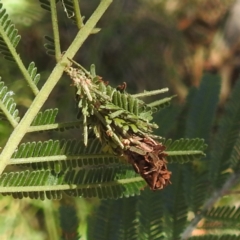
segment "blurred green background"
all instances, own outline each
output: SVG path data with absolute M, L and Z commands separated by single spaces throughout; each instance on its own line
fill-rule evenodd
M 155 121 L 160 127 L 157 133 L 166 137 L 174 137 L 174 130 L 181 125 L 182 113 L 181 118 L 176 118 L 185 101 L 190 89 L 198 87 L 205 72 L 217 73 L 221 78 L 222 83 L 219 107 L 220 113 L 239 74 L 239 38 L 240 28 L 237 17 L 240 13 L 239 7 L 240 1 L 224 0 L 115 0 L 97 25 L 102 29 L 98 34 L 91 35 L 77 54 L 74 59 L 88 69 L 93 62 L 96 66 L 97 74 L 101 76 L 113 86 L 127 82 L 127 91 L 133 93 L 165 87 L 169 87 L 171 94 L 177 94 L 171 107 L 156 116 Z M 59 232 L 57 219 L 59 203 L 53 201 L 15 200 L 10 197 L 0 196 L 0 233 L 1 239 L 49 239 Z M 44 35 L 52 36 L 50 14 L 41 8 L 39 1 L 25 0 L 1 0 L 19 31 L 22 39 L 17 48 L 26 66 L 33 60 L 41 74 L 40 86 L 44 83 L 55 64 L 55 60 L 45 53 L 44 44 Z M 27 87 L 25 81 L 15 65 L 0 58 L 0 75 L 10 89 L 15 93 L 14 97 L 19 106 L 21 117 L 27 110 L 34 96 Z M 63 76 L 61 80 L 45 105 L 45 108 L 62 106 L 58 119 L 62 121 L 75 120 L 77 110 L 74 95 L 74 91 L 68 78 Z M 76 27 L 67 17 L 59 2 L 59 16 L 62 51 L 66 50 L 77 32 Z M 80 231 L 83 235 L 83 240 L 86 226 L 84 222 L 93 205 L 98 204 L 97 200 L 87 201 L 76 199 L 74 203 L 79 210 L 79 217 L 81 221 Z M 87 21 L 98 4 L 99 0 L 81 0 L 81 11 Z M 3 119 L 0 123 L 0 146 L 4 146 L 12 129 Z M 80 133 L 75 130 L 69 133 L 53 133 L 58 137 L 72 138 L 79 137 Z M 48 139 L 50 135 L 34 133 L 36 134 L 27 136 L 27 141 L 35 139 L 42 140 Z M 164 122 L 165 114 L 171 115 L 172 122 Z

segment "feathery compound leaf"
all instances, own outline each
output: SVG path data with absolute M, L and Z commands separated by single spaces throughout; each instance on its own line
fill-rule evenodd
M 240 207 L 236 208 L 235 206 L 232 207 L 228 206 L 224 206 L 222 207 L 218 207 L 210 209 L 204 216 L 206 219 L 211 220 L 215 220 L 223 222 L 229 222 L 232 224 L 234 223 L 239 224 L 240 220 Z
M 240 144 L 240 135 L 238 135 L 238 137 L 233 149 L 230 159 L 231 167 L 232 168 L 236 171 L 239 169 L 240 164 L 239 160 Z
M 49 36 L 45 36 L 45 40 L 48 42 L 45 44 L 44 43 L 45 50 L 46 48 L 46 53 L 50 56 L 55 56 L 55 45 L 54 40 L 53 38 Z
M 197 213 L 202 206 L 202 205 L 208 194 L 207 190 L 206 192 L 206 188 L 208 185 L 207 172 L 199 172 L 199 170 L 192 164 L 185 164 L 183 170 L 183 181 L 184 195 L 187 203 L 190 209 L 195 213 Z
M 98 167 L 93 167 L 79 170 L 75 172 L 71 171 L 65 178 L 68 183 L 77 185 L 77 191 L 70 190 L 65 192 L 71 196 L 80 196 L 88 198 L 91 197 L 97 197 L 101 199 L 108 199 L 106 198 L 114 199 L 131 196 L 137 195 L 140 193 L 140 189 L 144 187 L 146 183 L 132 171 L 131 167 L 126 165 L 122 166 Z
M 163 219 L 164 219 L 164 203 L 163 196 L 162 192 L 152 192 L 148 189 L 144 189 L 146 190 L 143 190 L 138 198 L 136 211 L 137 213 L 137 221 L 135 220 L 138 224 L 137 226 L 138 238 L 135 238 L 140 240 L 151 239 L 164 239 L 165 235 Z
M 29 157 L 47 156 L 62 155 L 67 155 L 88 154 L 97 154 L 101 152 L 102 145 L 98 139 L 93 139 L 95 140 L 90 141 L 88 146 L 86 147 L 83 143 L 82 141 L 70 140 L 60 140 L 62 141 L 56 140 L 55 141 L 51 140 L 42 142 L 41 141 L 37 142 L 34 142 L 22 143 L 19 147 L 15 152 L 12 158 Z M 46 153 L 46 149 L 50 149 L 47 151 Z M 23 151 L 24 148 L 24 153 Z
M 178 105 L 171 105 L 170 107 L 162 109 L 154 115 L 154 121 L 158 123 L 159 127 L 158 129 L 154 131 L 155 134 L 159 136 L 166 136 L 177 127 L 177 125 L 178 121 L 173 120 L 178 118 L 181 111 L 182 111 L 182 107 Z
M 39 1 L 41 4 L 40 5 L 44 10 L 51 11 L 50 1 L 48 0 L 39 0 Z M 58 1 L 60 0 L 56 0 L 56 4 Z
M 8 89 L 1 80 L 0 83 L 0 110 L 2 111 L 2 115 L 6 115 L 5 116 L 14 128 L 17 125 L 20 119 L 20 118 L 18 115 L 19 111 L 16 108 L 16 104 L 12 96 L 14 94 L 12 91 L 8 91 Z
M 169 163 L 177 162 L 180 163 L 186 163 L 186 162 L 201 158 L 201 157 L 205 156 L 204 151 L 205 150 L 207 145 L 205 144 L 203 139 L 181 139 L 173 141 L 170 139 L 163 141 L 163 145 L 167 147 L 166 148 L 167 159 Z
M 130 198 L 126 198 L 115 200 L 103 200 L 98 208 L 90 217 L 88 221 L 88 225 L 87 240 L 93 240 L 97 239 L 100 240 L 112 239 L 123 240 L 136 240 L 140 239 L 137 234 L 137 227 L 138 223 L 136 220 L 136 210 L 137 197 L 132 197 Z
M 60 191 L 48 191 L 40 190 L 40 188 L 35 188 L 38 186 L 49 186 L 50 190 L 50 186 L 54 186 L 58 184 L 59 179 L 55 176 L 52 175 L 50 171 L 28 171 L 27 169 L 27 171 L 11 173 L 5 173 L 0 176 L 0 192 L 4 194 L 5 195 L 11 195 L 15 198 L 18 198 L 29 197 L 33 199 L 45 199 L 46 197 L 50 199 L 58 199 L 62 196 Z M 10 188 L 15 186 L 19 189 L 18 190 L 16 189 L 11 192 Z M 27 187 L 28 190 L 24 189 L 24 186 Z M 7 193 L 6 191 L 7 188 Z
M 18 31 L 12 23 L 8 16 L 5 9 L 3 8 L 3 4 L 0 3 L 0 52 L 4 57 L 6 59 L 11 61 L 15 61 L 13 57 L 12 56 L 12 52 L 15 51 L 16 46 L 17 46 L 21 38 L 19 34 L 18 36 Z
M 105 153 L 101 153 L 102 146 L 98 139 L 89 142 L 89 144 L 86 148 L 82 141 L 70 140 L 55 141 L 51 140 L 43 142 L 33 142 L 25 143 L 21 144 L 12 157 L 11 164 L 17 164 L 30 163 L 34 169 L 53 169 L 58 172 L 65 169 L 70 168 L 96 166 L 114 165 L 116 166 L 120 164 L 119 158 L 115 156 Z
M 187 203 L 184 197 L 183 186 L 182 182 L 183 180 L 183 174 L 182 170 L 183 166 L 178 164 L 173 164 L 172 166 L 171 164 L 172 178 L 171 178 L 173 184 L 167 188 L 166 189 L 163 196 L 166 210 L 164 209 L 165 214 L 164 223 L 164 229 L 166 233 L 166 235 L 165 239 L 173 239 L 171 240 L 179 239 L 182 232 L 182 231 L 186 225 L 187 221 L 188 207 Z
M 32 61 L 29 65 L 27 70 L 29 74 L 32 79 L 32 80 L 35 84 L 36 85 L 37 85 L 40 79 L 40 75 L 41 74 L 37 73 L 37 67 L 35 67 L 35 63 L 33 62 Z
M 154 113 L 169 106 L 170 105 L 170 101 L 176 96 L 172 96 L 170 97 L 164 98 L 160 100 L 158 100 L 148 104 L 147 105 L 152 108 Z
M 61 4 L 64 9 L 64 10 L 66 13 L 68 18 L 70 18 L 74 20 L 75 23 L 76 21 L 76 20 L 74 12 L 74 6 L 72 1 L 70 0 L 61 0 Z M 40 4 L 41 2 L 41 7 L 46 10 L 50 12 L 51 11 L 51 7 L 50 2 L 49 0 L 39 0 Z M 60 1 L 58 0 L 56 0 L 56 3 Z
M 60 224 L 62 232 L 62 239 L 69 239 L 69 236 L 71 236 L 70 240 L 79 240 L 80 238 L 79 234 L 78 233 L 78 227 L 80 224 L 80 222 L 77 215 L 77 210 L 74 206 L 70 205 L 61 205 L 59 210 L 60 220 Z
M 35 118 L 34 119 L 31 125 L 34 126 L 44 125 L 51 124 L 55 123 L 55 120 L 58 113 L 58 109 L 56 108 L 54 109 L 48 109 L 43 112 L 39 112 Z
M 221 120 L 218 133 L 215 138 L 213 149 L 211 155 L 209 166 L 209 181 L 214 184 L 220 185 L 224 182 L 222 180 L 223 172 L 231 165 L 230 158 L 233 150 L 239 135 L 240 127 L 240 103 L 239 99 L 240 85 L 240 80 L 238 80 L 235 85 L 230 99 L 226 106 L 225 113 Z
M 167 193 L 159 192 L 150 192 L 148 188 L 140 193 L 142 194 L 138 198 L 120 199 L 113 201 L 112 200 L 102 201 L 98 209 L 91 216 L 88 223 L 89 228 L 88 231 L 88 240 L 99 239 L 117 239 L 122 240 L 126 239 L 139 240 L 152 239 L 156 240 L 171 239 L 179 239 L 180 227 L 178 230 L 179 224 L 184 224 L 186 219 L 186 205 L 182 204 L 182 201 L 173 201 L 178 199 L 174 196 L 166 202 L 167 207 L 164 204 L 164 196 Z M 169 208 L 169 203 L 173 204 L 178 213 L 172 212 L 168 212 Z M 179 218 L 175 217 L 179 214 Z M 181 186 L 180 188 L 179 193 L 181 192 Z M 169 227 L 173 225 L 173 228 Z
M 148 121 L 152 120 L 152 115 L 153 111 L 152 107 L 145 103 L 141 100 L 127 93 L 118 91 L 117 89 L 110 86 L 108 84 L 107 88 L 104 83 L 100 83 L 99 86 L 99 91 L 105 93 L 108 97 L 109 95 L 109 99 L 112 99 L 112 104 L 106 105 L 101 107 L 114 111 L 115 110 L 122 110 L 124 109 L 126 111 L 123 111 L 118 115 L 128 112 L 137 116 L 142 119 L 148 120 Z M 133 115 L 129 115 L 129 118 L 134 117 Z M 116 117 L 118 116 L 113 116 Z
M 63 6 L 64 11 L 66 14 L 67 18 L 71 19 L 73 23 L 77 25 L 80 30 L 83 26 L 84 25 L 83 22 L 85 18 L 84 16 L 82 17 L 80 13 L 80 9 L 79 5 L 74 5 L 74 1 L 72 0 L 62 0 L 61 2 L 62 8 Z M 102 29 L 94 27 L 90 34 L 95 34 L 99 32 Z M 76 1 L 75 2 L 76 4 Z
M 210 131 L 216 111 L 219 96 L 220 88 L 220 79 L 218 75 L 209 74 L 205 74 L 202 78 L 200 87 L 197 91 L 192 100 L 188 114 L 186 128 L 186 137 L 191 138 L 197 137 L 205 139 L 207 141 L 209 141 L 211 131 Z
M 126 164 L 125 167 L 101 167 L 83 168 L 79 170 L 68 170 L 59 173 L 55 173 L 50 170 L 32 171 L 28 171 L 5 173 L 0 176 L 0 193 L 7 195 L 12 195 L 16 198 L 31 197 L 29 198 L 43 199 L 47 198 L 52 199 L 61 198 L 63 191 L 70 196 L 91 198 L 92 197 L 97 197 L 103 199 L 112 198 L 116 199 L 122 197 L 133 196 L 140 193 L 140 190 L 146 183 L 132 171 Z

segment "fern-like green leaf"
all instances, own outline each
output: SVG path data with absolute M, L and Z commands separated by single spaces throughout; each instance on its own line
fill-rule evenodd
M 19 112 L 16 108 L 16 104 L 12 96 L 13 94 L 13 92 L 12 91 L 8 91 L 8 89 L 1 80 L 0 83 L 0 109 L 2 113 L 2 115 L 5 115 L 5 117 L 11 124 L 14 128 L 17 125 L 20 119 L 19 115 L 18 117 Z
M 114 239 L 123 240 L 127 239 L 132 240 L 143 240 L 147 239 L 162 240 L 166 239 L 171 240 L 179 239 L 181 231 L 186 222 L 187 216 L 187 206 L 182 195 L 181 179 L 181 175 L 177 174 L 174 178 L 175 185 L 174 189 L 169 187 L 163 191 L 153 192 L 148 189 L 142 190 L 139 197 L 135 197 L 119 199 L 117 201 L 107 200 L 102 201 L 99 207 L 90 217 L 88 223 L 89 228 L 87 236 L 89 240 L 100 239 Z
M 73 19 L 75 23 L 76 21 L 76 20 L 74 12 L 74 6 L 72 1 L 70 0 L 62 0 L 62 7 L 63 7 L 65 12 L 66 12 L 68 17 Z M 50 2 L 49 0 L 39 0 L 41 7 L 45 10 L 46 10 L 50 12 L 51 11 L 51 7 Z M 58 0 L 56 0 L 56 3 L 60 1 Z
M 136 210 L 137 197 L 133 197 L 129 198 L 125 198 L 116 200 L 103 200 L 97 210 L 93 213 L 88 222 L 88 226 L 87 239 L 92 240 L 98 239 L 99 240 L 113 239 L 120 240 L 139 240 L 137 230 L 138 221 L 137 223 L 136 218 L 136 214 L 137 208 Z
M 231 166 L 235 171 L 238 170 L 239 170 L 240 164 L 239 160 L 240 144 L 240 135 L 239 135 L 237 140 L 234 146 L 234 148 L 231 155 L 230 160 Z
M 183 108 L 178 105 L 171 105 L 170 107 L 162 109 L 154 115 L 154 120 L 159 126 L 159 128 L 153 132 L 159 136 L 166 136 L 172 131 L 174 131 L 177 126 L 178 121 L 174 120 L 179 116 L 180 112 L 182 109 Z
M 154 192 L 150 191 L 149 189 L 145 189 L 138 198 L 136 212 L 137 210 L 137 217 L 138 227 L 137 225 L 138 238 L 136 238 L 140 240 L 151 239 L 157 239 L 155 240 L 165 239 L 166 233 L 165 235 L 164 222 L 164 201 L 163 197 L 164 195 L 162 191 Z
M 207 190 L 206 189 L 208 185 L 207 173 L 198 171 L 194 165 L 190 163 L 189 164 L 185 164 L 183 170 L 183 181 L 184 195 L 188 205 L 191 210 L 195 213 L 197 213 L 201 207 L 208 194 Z
M 238 80 L 235 85 L 230 100 L 226 106 L 225 113 L 220 123 L 219 130 L 215 138 L 213 149 L 211 155 L 209 166 L 209 181 L 213 184 L 218 186 L 222 184 L 225 180 L 228 175 L 224 176 L 223 173 L 226 169 L 228 169 L 231 164 L 230 158 L 238 137 L 240 129 L 240 103 L 239 99 L 240 85 L 240 80 Z
M 142 178 L 138 176 L 132 171 L 131 167 L 124 165 L 126 166 L 104 167 L 81 168 L 80 170 L 68 170 L 57 173 L 51 170 L 24 171 L 18 172 L 5 173 L 0 176 L 0 193 L 7 195 L 11 195 L 16 198 L 31 197 L 29 198 L 43 199 L 47 198 L 52 199 L 61 198 L 64 191 L 69 196 L 90 198 L 95 197 L 102 199 L 112 198 L 113 199 L 137 195 L 140 193 L 140 189 L 144 187 L 146 183 L 144 182 Z
M 171 101 L 175 96 L 170 96 L 172 97 L 167 97 L 160 100 L 155 101 L 148 104 L 147 105 L 152 108 L 154 113 L 160 110 L 169 106 Z
M 216 236 L 212 234 L 212 239 L 239 239 L 240 237 L 239 231 L 238 231 L 240 226 L 239 221 L 240 223 L 240 209 L 239 207 L 231 206 L 224 206 L 220 207 L 214 207 L 204 213 L 204 216 L 205 220 L 201 228 L 210 232 L 216 232 L 217 234 Z M 239 235 L 227 235 L 225 234 L 229 232 L 233 232 Z M 189 239 L 197 239 L 199 238 L 193 237 Z M 218 236 L 220 238 L 215 238 Z
M 192 100 L 190 104 L 190 108 L 188 113 L 186 127 L 186 132 L 185 136 L 189 138 L 193 138 L 197 137 L 205 139 L 208 143 L 210 137 L 213 120 L 215 116 L 219 95 L 220 89 L 220 79 L 218 75 L 209 74 L 205 74 L 202 79 L 200 87 L 197 91 Z
M 39 0 L 40 4 L 40 5 L 44 10 L 51 11 L 50 2 L 49 0 Z M 57 3 L 59 0 L 56 0 Z
M 108 86 L 106 87 L 102 82 L 100 86 L 101 91 L 109 96 L 112 100 L 112 104 L 108 106 L 105 107 L 109 109 L 110 110 L 123 109 L 137 116 L 142 119 L 149 120 L 149 122 L 152 118 L 152 108 L 146 104 L 141 100 L 131 95 L 126 93 L 122 93 L 114 88 L 110 87 L 112 86 Z
M 48 109 L 43 112 L 39 112 L 35 118 L 34 119 L 32 123 L 32 126 L 36 126 L 43 125 L 51 124 L 55 123 L 55 120 L 58 113 L 58 109 L 56 108 L 54 109 Z
M 205 218 L 209 220 L 214 220 L 224 222 L 238 223 L 239 225 L 240 219 L 240 207 L 236 208 L 235 206 L 232 207 L 228 206 L 224 206 L 222 207 L 218 207 L 210 209 L 205 215 Z
M 220 81 L 219 77 L 212 74 L 205 74 L 201 82 L 199 89 L 192 89 L 189 95 L 186 108 L 187 112 L 187 120 L 185 128 L 185 136 L 190 137 L 202 137 L 205 141 L 209 141 L 211 133 L 211 129 L 217 106 L 218 101 L 218 97 L 220 89 Z M 187 201 L 192 211 L 197 212 L 202 205 L 207 196 L 208 192 L 206 191 L 207 185 L 208 177 L 206 172 L 201 172 L 197 167 L 190 164 L 184 165 L 184 174 L 183 178 L 184 184 L 184 194 Z
M 37 85 L 40 79 L 40 75 L 41 74 L 37 73 L 37 67 L 35 67 L 35 63 L 33 62 L 32 61 L 29 65 L 27 70 L 29 74 L 32 79 L 32 80 L 35 84 L 36 85 Z
M 68 162 L 67 160 L 68 166 L 73 166 L 94 165 L 116 163 L 120 162 L 118 157 L 111 154 L 106 153 L 102 153 L 102 145 L 97 138 L 94 140 L 89 142 L 87 148 L 82 141 L 69 140 L 55 141 L 51 140 L 44 142 L 39 142 L 25 143 L 21 144 L 12 157 L 11 164 L 17 164 L 33 162 L 40 162 L 65 161 L 67 156 Z M 202 139 L 181 139 L 176 141 L 168 140 L 163 143 L 167 148 L 166 152 L 168 155 L 167 159 L 169 163 L 174 163 L 178 162 L 184 163 L 204 156 L 204 150 L 206 146 Z M 20 158 L 35 158 L 33 159 L 24 161 L 24 160 Z M 49 156 L 47 159 L 44 157 Z
M 54 40 L 53 38 L 49 36 L 45 36 L 45 40 L 48 42 L 44 44 L 45 50 L 46 48 L 46 53 L 50 56 L 55 56 L 55 45 Z
M 166 208 L 165 213 L 164 223 L 164 228 L 166 235 L 165 239 L 174 240 L 180 239 L 180 236 L 183 230 L 187 223 L 188 206 L 185 197 L 184 199 L 183 183 L 182 185 L 183 179 L 183 166 L 178 164 L 172 164 L 170 170 L 172 171 L 172 175 L 171 182 L 172 180 L 172 185 L 167 188 L 166 187 L 166 192 L 164 194 L 165 208 Z
M 86 148 L 82 141 L 70 140 L 55 141 L 51 140 L 43 142 L 33 142 L 25 143 L 21 144 L 12 157 L 10 164 L 28 164 L 30 163 L 33 169 L 51 169 L 58 173 L 67 169 L 72 169 L 84 167 L 111 166 L 119 166 L 125 163 L 120 163 L 120 159 L 118 157 L 105 153 L 101 153 L 102 146 L 98 139 L 94 140 L 89 142 L 89 144 Z
M 203 139 L 182 139 L 174 141 L 173 142 L 170 138 L 169 140 L 165 140 L 162 144 L 166 146 L 166 151 L 165 151 L 168 155 L 167 159 L 169 163 L 186 163 L 186 162 L 201 158 L 201 157 L 205 156 L 204 151 L 206 147 L 206 144 L 205 144 Z
M 51 140 L 43 142 L 34 142 L 22 143 L 13 155 L 11 160 L 11 164 L 15 164 L 32 163 L 34 168 L 55 168 L 54 162 L 63 169 L 68 168 L 82 167 L 93 166 L 100 166 L 112 164 L 113 165 L 119 165 L 119 157 L 105 153 L 101 153 L 102 145 L 98 139 L 91 140 L 86 148 L 82 141 L 71 140 L 65 141 L 67 140 L 55 141 Z
M 12 51 L 15 51 L 15 49 L 17 46 L 21 38 L 19 34 L 18 36 L 18 31 L 15 27 L 14 25 L 9 18 L 8 14 L 7 14 L 5 9 L 3 8 L 3 4 L 0 3 L 0 52 L 4 57 L 6 59 L 11 61 L 15 61 L 12 56 Z
M 70 205 L 61 205 L 59 210 L 60 220 L 60 224 L 62 232 L 62 240 L 67 239 L 69 239 L 69 236 L 71 236 L 70 240 L 79 240 L 80 238 L 79 234 L 78 233 L 79 220 L 77 214 L 77 210 L 74 206 Z
M 153 113 L 162 109 L 169 105 L 171 100 L 174 96 L 173 97 L 169 97 L 150 103 L 146 104 L 141 100 L 137 97 L 145 97 L 161 93 L 164 91 L 165 92 L 169 89 L 162 89 L 153 91 L 145 92 L 141 93 L 143 94 L 137 94 L 133 95 L 118 91 L 110 86 L 106 87 L 104 83 L 100 83 L 99 89 L 105 94 L 109 96 L 112 101 L 113 105 L 110 106 L 112 107 L 114 111 L 117 106 L 119 109 L 123 109 L 137 116 L 142 119 L 146 120 L 151 121 L 153 117 L 152 116 Z

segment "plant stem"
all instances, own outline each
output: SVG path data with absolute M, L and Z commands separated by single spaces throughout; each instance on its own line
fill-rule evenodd
M 189 225 L 185 230 L 182 235 L 181 240 L 186 240 L 190 238 L 193 231 L 197 226 L 197 225 L 204 216 L 204 215 L 209 209 L 213 207 L 213 206 L 221 197 L 225 195 L 225 193 L 235 185 L 238 180 L 239 182 L 240 174 L 240 173 L 233 173 L 225 183 L 221 189 L 213 193 L 212 195 L 204 205 L 202 208 L 201 212 L 195 216 L 195 217 Z
M 71 45 L 64 55 L 64 57 L 67 56 L 63 59 L 66 60 L 66 58 L 68 58 L 72 59 L 83 43 L 91 33 L 96 24 L 112 2 L 112 0 L 101 0 L 100 4 L 99 5 L 95 11 L 86 23 L 81 29 L 76 36 Z M 66 63 L 66 61 L 62 61 L 65 65 L 66 66 L 69 61 L 68 59 Z M 91 28 L 91 32 L 90 30 Z
M 97 8 L 87 22 L 79 32 L 59 63 L 55 67 L 44 85 L 41 90 L 32 103 L 30 107 L 20 122 L 12 133 L 7 142 L 0 156 L 0 174 L 3 172 L 11 157 L 15 150 L 27 131 L 34 118 L 37 114 L 49 96 L 51 92 L 59 80 L 66 66 L 69 61 L 68 58 L 73 58 L 73 57 L 90 34 L 92 30 L 109 6 L 113 0 L 102 0 Z
M 80 4 L 79 0 L 73 0 L 74 9 L 76 21 L 78 28 L 79 29 L 81 29 L 83 26 L 82 18 L 80 8 Z
M 61 53 L 60 40 L 59 33 L 58 22 L 57 15 L 56 2 L 55 0 L 51 0 L 50 2 L 51 8 L 51 12 L 52 24 L 54 39 L 55 52 L 55 56 L 56 62 L 59 62 L 61 58 Z
M 39 91 L 37 87 L 33 81 L 32 78 L 28 72 L 28 71 L 24 65 L 21 58 L 17 52 L 16 49 L 11 42 L 4 28 L 0 25 L 0 34 L 5 43 L 13 57 L 15 62 L 18 66 L 19 69 L 27 82 L 28 82 L 29 86 L 35 95 L 37 95 Z

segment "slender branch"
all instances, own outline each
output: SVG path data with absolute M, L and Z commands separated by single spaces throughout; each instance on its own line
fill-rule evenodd
M 81 29 L 76 36 L 71 45 L 64 55 L 64 60 L 66 60 L 61 62 L 65 64 L 65 66 L 68 64 L 69 60 L 66 61 L 67 57 L 68 58 L 72 59 L 83 43 L 92 32 L 96 24 L 112 2 L 114 0 L 101 0 L 100 4 L 99 5 L 95 11 L 86 23 Z
M 9 38 L 6 33 L 4 28 L 0 25 L 0 34 L 2 38 L 7 46 L 12 55 L 12 56 L 17 64 L 19 69 L 24 77 L 24 79 L 28 82 L 29 86 L 35 95 L 37 95 L 39 91 L 37 87 L 34 82 L 33 82 L 31 77 L 23 63 L 22 60 L 19 55 L 16 51 L 15 47 L 12 44 Z
M 83 25 L 82 18 L 80 8 L 80 4 L 79 0 L 73 0 L 74 9 L 76 21 L 76 23 L 78 27 L 78 29 L 81 29 L 82 28 L 84 24 Z
M 61 58 L 61 54 L 60 39 L 59 34 L 58 21 L 57 16 L 56 1 L 54 0 L 50 0 L 51 10 L 52 25 L 53 31 L 54 40 L 55 52 L 55 56 L 56 62 L 60 62 L 59 61 Z
M 212 195 L 204 205 L 202 208 L 201 212 L 195 216 L 195 217 L 190 224 L 185 230 L 182 235 L 181 240 L 186 240 L 190 238 L 193 231 L 197 226 L 197 224 L 201 221 L 204 216 L 205 213 L 211 208 L 212 208 L 215 203 L 223 196 L 238 182 L 240 177 L 240 173 L 233 173 L 225 183 L 222 188 L 218 191 L 214 192 Z
M 2 152 L 0 156 L 0 174 L 3 172 L 11 157 L 15 150 L 27 131 L 34 118 L 37 114 L 49 96 L 51 92 L 59 80 L 65 68 L 69 61 L 67 58 L 73 58 L 73 57 L 79 49 L 83 43 L 91 33 L 92 30 L 109 6 L 113 0 L 102 0 L 97 8 L 87 22 L 79 32 L 59 63 L 55 67 L 44 85 L 39 93 L 34 100 L 31 106 L 26 113 L 9 138 L 7 143 Z

